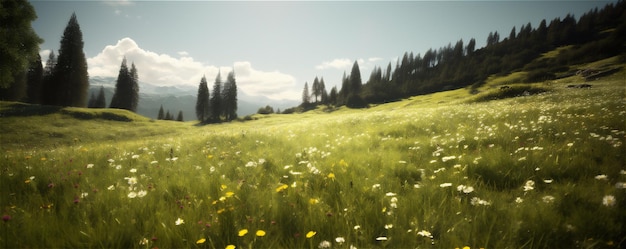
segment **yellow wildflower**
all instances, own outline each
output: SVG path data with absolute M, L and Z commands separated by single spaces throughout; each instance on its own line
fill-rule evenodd
M 243 229 L 238 232 L 238 236 L 241 237 L 247 234 L 248 232 L 248 230 L 247 229 Z
M 225 193 L 225 197 L 227 197 L 228 198 L 233 196 L 234 194 L 234 192 L 230 191 Z
M 234 245 L 227 245 L 225 249 L 234 249 L 237 247 Z
M 329 173 L 327 177 L 330 179 L 334 180 L 335 178 L 335 174 L 331 172 L 332 173 Z
M 207 240 L 204 238 L 202 238 L 198 240 L 197 239 L 196 244 L 202 244 Z
M 256 232 L 256 236 L 261 237 L 265 236 L 266 234 L 266 232 L 262 230 L 257 230 Z
M 316 232 L 314 231 L 310 231 L 306 234 L 306 238 L 311 238 L 316 235 Z
M 288 188 L 288 185 L 284 184 L 281 184 L 280 186 L 276 188 L 276 191 L 277 193 L 282 191 Z

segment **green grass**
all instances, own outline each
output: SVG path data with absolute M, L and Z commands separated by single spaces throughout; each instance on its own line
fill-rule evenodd
M 241 248 L 317 248 L 327 241 L 335 248 L 450 248 L 469 246 L 473 248 L 623 248 L 626 244 L 626 189 L 616 187 L 626 182 L 625 170 L 626 93 L 623 71 L 594 83 L 592 89 L 568 89 L 560 82 L 541 86 L 549 90 L 542 94 L 507 98 L 475 103 L 466 89 L 415 97 L 403 101 L 356 110 L 341 108 L 331 113 L 317 110 L 299 114 L 260 116 L 254 121 L 202 126 L 189 122 L 151 121 L 123 111 L 113 111 L 111 115 L 125 117 L 131 121 L 112 121 L 105 110 L 55 109 L 12 103 L 0 103 L 0 113 L 15 113 L 18 107 L 33 111 L 30 115 L 5 115 L 0 118 L 1 144 L 0 211 L 7 221 L 0 221 L 0 248 L 226 248 L 229 244 Z M 603 198 L 615 198 L 611 205 L 603 205 Z M 310 230 L 316 232 L 312 238 L 305 237 Z M 255 236 L 258 230 L 264 231 L 266 236 Z M 245 228 L 248 234 L 237 236 Z M 177 225 L 179 217 L 185 223 Z

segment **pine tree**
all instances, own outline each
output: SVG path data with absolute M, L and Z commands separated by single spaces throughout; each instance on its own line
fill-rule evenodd
M 360 92 L 362 84 L 361 76 L 359 68 L 358 63 L 356 60 L 353 65 L 349 79 L 350 83 L 350 93 L 356 95 L 358 95 Z
M 60 44 L 59 54 L 56 66 L 53 73 L 54 75 L 54 89 L 53 93 L 55 97 L 54 105 L 67 106 L 84 107 L 87 103 L 89 83 L 88 79 L 87 64 L 83 48 L 84 45 L 79 24 L 74 12 L 71 17 L 66 27 L 62 38 Z
M 184 121 L 183 118 L 183 113 L 182 111 L 183 110 L 179 111 L 176 121 L 182 122 Z
M 101 87 L 94 103 L 94 108 L 105 108 L 106 106 L 106 100 L 105 95 L 104 88 L 102 85 Z
M 92 92 L 89 99 L 87 107 L 90 108 L 94 108 L 96 99 L 95 93 Z
M 118 77 L 116 83 L 115 91 L 110 104 L 110 108 L 114 108 L 130 110 L 131 108 L 131 103 L 132 81 L 129 70 L 127 66 L 127 62 L 125 57 L 124 57 L 119 70 Z
M 157 120 L 163 120 L 165 117 L 163 106 L 161 105 L 158 113 Z
M 134 112 L 136 112 L 138 106 L 139 98 L 139 90 L 138 77 L 138 73 L 134 63 L 131 63 L 131 68 L 129 73 L 131 81 L 131 86 L 132 86 L 130 94 L 130 110 Z
M 329 95 L 329 104 L 332 105 L 337 105 L 338 96 L 338 92 L 336 86 L 332 87 L 330 92 Z
M 198 119 L 201 123 L 205 121 L 209 118 L 210 112 L 210 105 L 209 98 L 210 94 L 208 89 L 208 85 L 205 76 L 203 76 L 199 84 L 197 98 L 196 107 L 195 105 L 196 115 Z
M 39 49 L 38 45 L 43 41 L 34 31 L 31 26 L 31 22 L 38 17 L 32 5 L 26 0 L 13 0 L 11 1 L 3 1 L 0 4 L 0 31 L 2 35 L 0 35 L 0 64 L 0 89 L 4 92 L 6 88 L 14 87 L 13 84 L 21 83 L 23 82 L 16 82 L 15 79 L 21 77 L 28 67 L 30 62 L 36 59 Z
M 41 58 L 39 54 L 37 54 L 36 58 L 31 64 L 28 71 L 27 78 L 27 102 L 35 104 L 39 104 L 41 100 L 42 87 L 43 81 L 43 68 Z
M 308 82 L 305 82 L 305 83 L 302 95 L 302 105 L 305 106 L 309 105 L 310 103 L 310 97 L 308 85 Z
M 172 117 L 168 109 L 165 115 L 164 120 L 172 120 Z
M 321 103 L 324 104 L 328 104 L 328 100 L 329 98 L 328 93 L 325 87 L 325 83 L 323 77 L 320 80 L 319 86 L 321 93 Z
M 224 84 L 224 88 L 222 93 L 223 97 L 222 96 L 223 106 L 223 112 L 226 120 L 229 121 L 233 120 L 237 118 L 237 108 L 238 110 L 237 101 L 237 87 L 235 78 L 234 71 L 232 71 L 228 74 L 226 83 Z
M 55 88 L 54 69 L 57 63 L 56 57 L 54 51 L 51 51 L 46 62 L 43 73 L 42 90 L 40 100 L 41 104 L 52 105 L 55 103 L 56 96 L 54 94 Z
M 222 112 L 223 112 L 222 108 L 221 79 L 221 72 L 218 72 L 218 74 L 216 77 L 213 87 L 213 92 L 212 96 L 210 100 L 210 107 L 211 111 L 210 116 L 212 120 L 216 122 L 220 121 Z
M 311 89 L 311 93 L 314 98 L 314 101 L 317 105 L 318 101 L 318 98 L 321 94 L 320 88 L 319 81 L 318 77 L 315 77 L 315 78 L 312 85 Z

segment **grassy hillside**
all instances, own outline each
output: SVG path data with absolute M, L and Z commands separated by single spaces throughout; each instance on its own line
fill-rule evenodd
M 401 101 L 359 110 L 341 109 L 331 113 L 316 110 L 301 114 L 257 116 L 256 120 L 198 127 L 191 123 L 152 121 L 121 111 L 43 108 L 3 102 L 0 107 L 1 150 L 0 206 L 4 221 L 0 223 L 0 248 L 46 247 L 73 248 L 87 247 L 112 248 L 451 248 L 468 246 L 472 248 L 622 248 L 626 246 L 626 152 L 624 148 L 626 125 L 626 73 L 621 72 L 589 83 L 589 89 L 567 88 L 569 84 L 586 83 L 578 76 L 533 85 L 547 90 L 533 95 L 524 94 L 490 101 L 479 101 L 465 89 L 414 97 Z M 499 78 L 480 89 L 480 94 L 499 94 Z M 31 114 L 21 116 L 19 110 L 30 110 Z

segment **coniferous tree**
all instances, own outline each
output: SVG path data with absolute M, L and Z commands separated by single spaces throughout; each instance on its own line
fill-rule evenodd
M 27 100 L 29 103 L 38 104 L 41 102 L 41 98 L 43 79 L 43 68 L 41 58 L 39 54 L 37 54 L 36 58 L 31 64 L 28 71 L 27 78 Z
M 357 61 L 355 61 L 353 65 L 349 79 L 350 83 L 350 93 L 356 95 L 358 95 L 360 92 L 362 84 L 362 81 L 359 67 Z
M 96 98 L 95 93 L 92 92 L 89 99 L 87 107 L 90 108 L 95 108 L 94 105 L 95 107 L 95 102 Z
M 321 103 L 324 104 L 328 104 L 328 97 L 329 99 L 328 93 L 325 87 L 325 83 L 323 77 L 320 80 L 319 86 L 321 94 Z
M 98 94 L 95 100 L 94 104 L 94 108 L 105 108 L 106 106 L 106 100 L 105 95 L 104 88 L 105 87 L 101 86 Z
M 328 104 L 333 105 L 337 105 L 338 94 L 337 89 L 335 86 L 333 87 L 332 87 L 330 92 L 329 95 Z
M 210 110 L 211 108 L 210 116 L 212 120 L 216 122 L 220 121 L 222 112 L 222 108 L 221 79 L 221 74 L 219 71 L 216 77 L 213 87 L 213 93 L 211 98 L 210 99 Z
M 57 63 L 56 57 L 54 51 L 51 51 L 46 62 L 43 73 L 42 86 L 42 91 L 40 99 L 42 104 L 50 105 L 54 104 L 56 96 L 54 94 L 55 89 L 54 88 L 55 84 L 54 73 L 53 73 Z
M 138 73 L 136 68 L 134 62 L 131 64 L 131 68 L 129 73 L 131 81 L 131 85 L 130 102 L 130 110 L 134 112 L 136 112 L 138 106 L 139 98 L 139 90 L 138 77 Z
M 224 87 L 222 94 L 223 95 L 222 99 L 223 103 L 223 112 L 226 120 L 229 121 L 233 120 L 237 118 L 237 108 L 238 110 L 237 101 L 237 88 L 235 76 L 232 70 L 228 75 Z
M 30 63 L 35 60 L 39 50 L 38 46 L 43 40 L 33 31 L 31 23 L 38 17 L 32 5 L 26 0 L 14 0 L 10 1 L 3 1 L 0 5 L 0 62 L 0 92 L 4 92 L 14 84 L 23 83 L 14 81 L 16 78 L 20 78 L 26 71 Z
M 60 44 L 59 55 L 57 59 L 57 63 L 54 69 L 53 92 L 55 98 L 52 104 L 62 106 L 67 106 L 84 107 L 87 103 L 89 83 L 88 79 L 87 64 L 83 48 L 84 45 L 81 31 L 75 13 L 73 13 L 64 31 Z
M 129 69 L 128 70 L 126 58 L 124 57 L 119 70 L 118 77 L 116 83 L 115 91 L 110 104 L 110 108 L 114 108 L 130 110 L 131 108 L 131 97 L 133 89 L 132 88 L 132 81 Z
M 184 121 L 183 118 L 183 113 L 182 111 L 183 110 L 179 111 L 176 121 L 182 122 Z
M 164 120 L 172 120 L 172 117 L 168 109 L 165 115 Z
M 199 121 L 202 122 L 207 121 L 205 120 L 209 118 L 210 110 L 209 97 L 210 93 L 209 93 L 207 81 L 205 76 L 203 76 L 199 84 L 198 90 L 197 99 L 195 110 L 196 110 L 196 115 Z
M 318 98 L 321 94 L 319 82 L 318 77 L 315 77 L 315 78 L 311 87 L 311 94 L 314 98 L 314 101 L 317 105 L 318 101 Z
M 308 82 L 305 82 L 304 88 L 302 94 L 302 105 L 305 106 L 309 105 L 310 103 L 310 95 L 309 91 Z
M 163 120 L 165 117 L 163 106 L 161 105 L 158 113 L 157 120 Z

